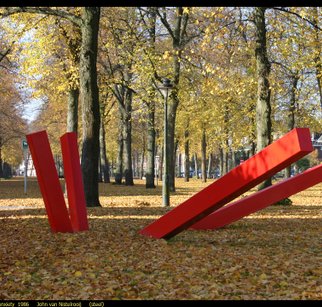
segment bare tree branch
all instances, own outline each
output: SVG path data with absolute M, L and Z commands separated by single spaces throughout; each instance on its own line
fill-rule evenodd
M 306 18 L 297 13 L 284 8 L 274 7 L 273 8 L 274 10 L 281 11 L 285 13 L 288 13 L 294 15 L 303 20 L 307 22 L 315 28 L 319 30 L 320 31 L 322 31 L 322 30 L 317 24 Z
M 59 9 L 52 9 L 49 7 L 5 7 L 1 13 L 0 11 L 0 18 L 7 17 L 14 14 L 26 12 L 28 13 L 41 14 L 50 15 L 64 18 L 72 22 L 78 26 L 81 26 L 82 22 L 82 18 L 66 11 Z

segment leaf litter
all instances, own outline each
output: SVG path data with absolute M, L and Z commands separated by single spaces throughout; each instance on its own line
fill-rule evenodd
M 291 197 L 293 206 L 271 206 L 218 230 L 205 231 L 187 230 L 168 241 L 149 238 L 139 234 L 140 230 L 212 182 L 203 183 L 193 179 L 187 183 L 178 179 L 176 193 L 171 195 L 171 208 L 162 208 L 161 203 L 162 199 L 161 186 L 147 192 L 143 181 L 135 180 L 135 186 L 129 187 L 100 183 L 100 200 L 103 208 L 87 208 L 90 231 L 75 233 L 51 233 L 37 181 L 30 179 L 27 195 L 23 195 L 23 181 L 18 179 L 0 181 L 0 300 L 63 300 L 73 299 L 108 300 L 153 300 L 157 299 L 200 300 L 273 300 L 277 299 L 318 300 L 322 299 L 321 272 L 321 233 L 322 183 Z

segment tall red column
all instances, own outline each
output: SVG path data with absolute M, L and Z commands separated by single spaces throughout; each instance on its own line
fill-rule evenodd
M 70 132 L 64 134 L 60 139 L 63 158 L 64 170 L 65 181 L 67 186 L 67 192 L 69 205 L 69 209 L 71 221 L 72 226 L 74 231 L 81 231 L 88 230 L 88 225 L 86 205 L 82 175 L 80 163 L 80 160 L 77 143 L 77 136 L 75 132 Z
M 308 128 L 295 128 L 278 140 L 268 146 L 261 151 L 238 166 L 225 175 L 166 214 L 140 231 L 141 234 L 157 238 L 169 239 L 184 230 L 188 228 L 235 198 L 300 158 L 312 151 L 313 149 L 310 137 L 310 132 Z
M 26 136 L 33 161 L 37 175 L 39 185 L 44 201 L 50 226 L 53 232 L 73 232 L 64 198 L 62 189 L 59 180 L 48 138 L 46 131 L 42 131 L 26 135 Z

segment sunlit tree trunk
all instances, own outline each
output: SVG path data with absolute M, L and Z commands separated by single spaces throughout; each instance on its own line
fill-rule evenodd
M 270 65 L 267 55 L 266 40 L 266 33 L 265 12 L 266 8 L 262 7 L 256 7 L 254 11 L 254 17 L 256 32 L 256 44 L 255 51 L 257 71 L 258 90 L 257 93 L 256 118 L 257 136 L 257 152 L 259 152 L 271 143 L 271 112 L 270 95 L 271 93 L 269 81 Z M 271 185 L 271 177 L 258 186 L 259 190 Z
M 287 121 L 288 131 L 289 131 L 295 128 L 295 120 L 296 100 L 296 96 L 297 86 L 299 78 L 298 75 L 292 75 L 291 80 L 291 84 L 292 84 L 290 101 L 288 113 L 288 123 Z M 291 176 L 291 166 L 290 166 L 285 169 L 285 177 L 288 178 Z
M 78 133 L 78 109 L 79 93 L 79 89 L 77 88 L 75 89 L 69 89 L 68 94 L 68 101 L 67 120 L 67 132 L 74 132 Z
M 321 50 L 321 42 L 320 35 L 321 31 L 317 28 L 319 26 L 318 22 L 319 14 L 319 9 L 321 9 L 317 7 L 313 7 L 313 12 L 312 16 L 313 18 L 313 22 L 316 27 L 314 28 L 315 40 L 314 56 L 314 60 L 316 71 L 316 76 L 319 94 L 321 111 L 322 111 L 322 71 Z
M 206 145 L 207 147 L 206 140 L 206 132 L 204 128 L 203 129 L 202 133 L 201 146 L 201 174 L 202 182 L 206 182 L 207 177 L 206 170 Z
M 134 185 L 133 177 L 132 162 L 132 125 L 131 121 L 132 103 L 132 90 L 127 89 L 129 90 L 126 90 L 125 102 L 125 106 L 123 120 L 123 144 L 124 142 L 123 148 L 124 152 L 123 153 L 124 165 L 123 163 L 125 181 L 125 185 Z
M 155 154 L 156 148 L 155 143 L 156 143 L 155 120 L 155 90 L 153 85 L 154 81 L 154 77 L 151 80 L 151 85 L 149 89 L 149 101 L 147 104 L 148 110 L 147 133 L 147 150 L 146 173 L 146 188 L 155 188 L 154 178 L 155 176 Z M 156 30 L 156 7 L 148 7 L 148 20 L 149 46 L 153 52 L 155 52 Z
M 100 129 L 100 173 L 101 181 L 103 181 L 105 183 L 110 183 L 110 169 L 109 164 L 106 153 L 106 148 L 105 131 L 104 122 L 103 118 L 101 118 Z
M 82 139 L 82 157 L 81 162 L 86 202 L 86 206 L 91 207 L 100 206 L 98 186 L 98 170 L 99 148 L 99 132 L 100 122 L 99 99 L 97 80 L 97 74 L 96 65 L 97 57 L 98 35 L 100 15 L 100 7 L 85 7 L 82 11 L 82 24 L 81 28 L 82 36 L 82 40 L 80 62 L 80 84 L 82 111 L 83 134 Z
M 0 139 L 0 178 L 3 178 L 3 168 L 2 153 L 1 138 Z
M 155 166 L 155 112 L 155 104 L 153 100 L 151 99 L 149 103 L 148 112 L 147 133 L 147 152 L 146 173 L 146 188 L 155 188 L 154 180 Z
M 122 184 L 123 166 L 123 143 L 122 126 L 122 122 L 120 119 L 119 125 L 119 129 L 118 127 L 119 132 L 117 146 L 118 144 L 117 151 L 117 157 L 115 171 L 115 184 Z
M 189 144 L 189 130 L 187 129 L 185 130 L 184 139 L 184 146 L 185 156 L 184 160 L 185 176 L 185 182 L 189 182 L 190 172 L 190 161 Z
M 194 153 L 194 160 L 195 174 L 196 178 L 198 178 L 198 164 L 197 155 L 198 154 Z
M 211 152 L 209 155 L 208 165 L 207 174 L 208 179 L 209 178 L 211 178 L 212 168 L 213 160 L 213 156 Z

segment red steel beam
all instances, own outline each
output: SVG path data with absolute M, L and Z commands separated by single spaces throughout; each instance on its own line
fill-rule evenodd
M 70 221 L 61 186 L 59 180 L 48 138 L 46 131 L 38 132 L 26 135 L 27 140 L 37 175 L 38 183 L 42 194 L 46 209 L 50 226 L 53 232 L 73 232 L 72 226 Z
M 63 135 L 60 139 L 63 158 L 64 170 L 64 175 L 67 188 L 67 193 L 69 205 L 69 209 L 72 227 L 75 232 L 81 231 L 88 230 L 88 225 L 87 214 L 84 190 L 82 175 L 80 164 L 80 160 L 77 143 L 77 136 L 75 132 L 68 132 Z
M 274 142 L 255 155 L 250 158 L 210 185 L 167 213 L 163 216 L 140 231 L 141 234 L 152 237 L 157 238 L 169 239 L 184 230 L 188 228 L 235 198 L 287 166 L 312 151 L 313 149 L 310 137 L 310 132 L 308 128 L 295 128 L 278 140 Z
M 322 164 L 307 170 L 300 174 L 282 181 L 237 201 L 227 205 L 219 209 L 190 227 L 193 229 L 216 229 L 232 223 L 248 215 L 265 208 L 281 200 L 306 189 L 319 183 L 322 181 Z

